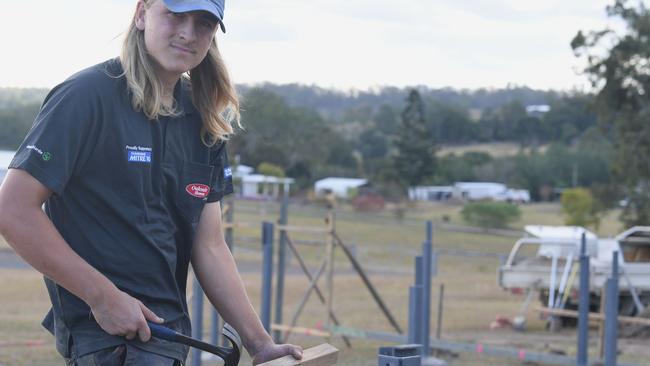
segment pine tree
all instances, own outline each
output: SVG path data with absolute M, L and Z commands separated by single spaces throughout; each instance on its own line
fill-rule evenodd
M 435 145 L 431 134 L 426 125 L 424 115 L 424 106 L 418 90 L 412 90 L 407 99 L 407 105 L 401 114 L 401 123 L 394 143 L 397 150 L 396 154 L 393 159 L 394 174 L 404 188 L 411 186 L 418 185 L 433 175 L 435 167 Z

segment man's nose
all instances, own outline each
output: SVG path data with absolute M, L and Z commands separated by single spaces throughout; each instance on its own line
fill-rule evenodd
M 189 42 L 193 42 L 196 37 L 196 28 L 197 26 L 195 21 L 192 16 L 187 16 L 180 26 L 179 32 L 179 36 L 185 40 Z

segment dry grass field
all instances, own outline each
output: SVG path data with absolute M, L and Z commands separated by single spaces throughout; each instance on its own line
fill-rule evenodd
M 561 351 L 571 355 L 575 353 L 576 336 L 572 329 L 552 334 L 545 329 L 545 324 L 533 310 L 526 313 L 528 330 L 523 333 L 507 329 L 489 330 L 489 324 L 499 315 L 511 317 L 517 314 L 524 300 L 522 295 L 513 295 L 500 289 L 496 282 L 498 259 L 494 257 L 442 256 L 440 260 L 438 274 L 433 281 L 432 313 L 432 333 L 435 329 L 437 290 L 440 283 L 445 285 L 442 331 L 442 339 L 472 342 L 519 348 L 540 352 Z M 439 221 L 443 215 L 449 216 L 451 224 L 461 224 L 458 205 L 424 204 L 411 208 L 403 220 L 397 221 L 389 210 L 377 214 L 357 213 L 346 207 L 338 207 L 336 215 L 336 229 L 343 241 L 351 246 L 401 327 L 406 329 L 408 316 L 408 288 L 413 282 L 413 256 L 420 252 L 425 220 Z M 49 306 L 41 276 L 32 269 L 0 269 L 0 366 L 28 365 L 41 366 L 62 364 L 54 350 L 52 337 L 38 324 Z M 260 223 L 265 220 L 275 222 L 280 208 L 277 204 L 237 201 L 234 213 L 236 223 L 248 223 L 249 227 L 235 228 L 234 252 L 252 302 L 260 310 Z M 339 249 L 336 258 L 336 275 L 334 279 L 334 310 L 344 326 L 380 331 L 393 331 Z M 433 247 L 443 249 L 459 249 L 476 252 L 507 254 L 516 238 L 510 237 L 435 230 Z M 338 337 L 330 341 L 341 350 L 339 365 L 377 365 L 377 348 L 385 343 L 368 340 L 352 340 L 352 348 L 348 349 Z M 285 291 L 284 319 L 290 319 L 308 284 L 307 278 L 300 273 L 294 258 L 290 262 Z M 549 204 L 523 206 L 523 220 L 511 226 L 518 228 L 525 224 L 562 224 L 558 206 Z M 296 233 L 290 235 L 313 270 L 325 254 L 323 236 Z M 320 207 L 296 204 L 290 207 L 290 225 L 323 226 L 326 210 Z M 643 345 L 648 340 L 622 340 L 620 361 L 647 364 L 650 354 Z M 325 308 L 313 294 L 298 322 L 299 326 L 314 328 L 325 321 Z M 471 354 L 459 354 L 457 358 L 449 359 L 451 365 L 520 365 L 521 362 L 481 357 Z M 307 347 L 322 343 L 325 339 L 295 335 L 289 340 Z M 610 217 L 600 231 L 601 235 L 617 233 L 617 225 Z M 591 351 L 596 352 L 596 331 L 592 331 Z M 241 364 L 250 366 L 250 361 L 244 357 Z M 206 305 L 205 316 L 207 329 L 209 317 Z

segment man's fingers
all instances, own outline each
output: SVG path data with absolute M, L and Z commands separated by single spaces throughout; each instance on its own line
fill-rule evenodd
M 125 338 L 128 340 L 133 340 L 135 338 L 136 334 L 135 332 L 129 332 L 125 334 Z
M 288 345 L 286 346 L 290 347 L 290 352 L 294 358 L 298 359 L 298 360 L 302 359 L 302 356 L 303 352 L 301 347 L 292 345 Z
M 164 319 L 160 317 L 157 316 L 154 312 L 149 309 L 141 302 L 139 302 L 140 307 L 144 316 L 146 320 L 155 322 L 156 323 L 163 323 Z
M 142 342 L 147 342 L 151 339 L 151 334 L 150 329 L 146 323 L 147 322 L 143 322 L 138 329 L 137 333 L 139 337 Z

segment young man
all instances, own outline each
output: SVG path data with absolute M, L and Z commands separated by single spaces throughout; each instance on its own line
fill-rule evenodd
M 156 322 L 189 335 L 190 329 L 185 289 L 190 262 L 211 303 L 239 333 L 255 364 L 290 354 L 300 359 L 301 348 L 291 345 L 276 345 L 264 330 L 248 298 L 223 237 L 219 199 L 233 191 L 224 140 L 233 132 L 230 122 L 238 118 L 238 99 L 216 45 L 215 34 L 223 25 L 224 0 L 139 0 L 120 57 L 77 73 L 50 91 L 32 128 L 16 155 L 0 191 L 0 232 L 19 255 L 43 274 L 53 307 L 43 323 L 55 336 L 57 349 L 70 365 L 173 365 L 185 362 L 188 348 L 151 337 L 147 321 Z

